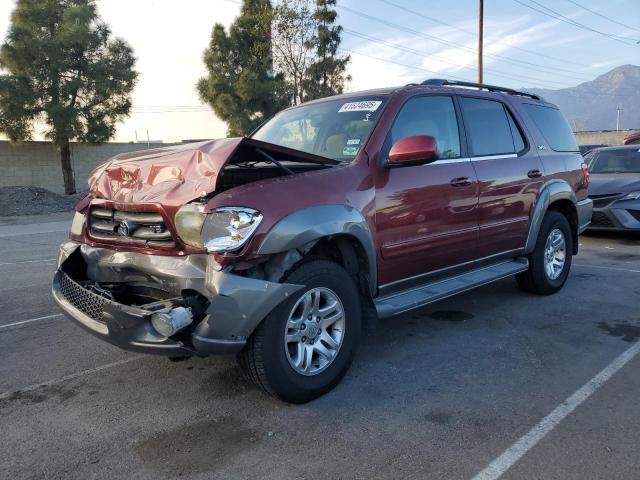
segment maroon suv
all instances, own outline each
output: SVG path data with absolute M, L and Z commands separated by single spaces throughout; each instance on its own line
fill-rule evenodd
M 69 240 L 61 246 L 53 288 L 54 299 L 72 320 L 102 339 L 126 349 L 178 358 L 237 352 L 240 363 L 259 387 L 289 402 L 306 402 L 330 390 L 343 377 L 356 351 L 364 311 L 374 310 L 383 319 L 514 274 L 524 290 L 548 295 L 562 288 L 579 245 L 577 237 L 590 223 L 592 203 L 587 197 L 589 175 L 567 122 L 557 108 L 534 95 L 492 86 L 430 79 L 422 84 L 343 95 L 310 102 L 281 112 L 247 138 L 233 138 L 119 155 L 94 171 L 89 179 L 90 195 L 77 206 Z

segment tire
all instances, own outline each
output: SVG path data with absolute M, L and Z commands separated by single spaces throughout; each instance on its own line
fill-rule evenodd
M 533 252 L 529 256 L 529 269 L 525 272 L 516 275 L 518 285 L 525 291 L 542 295 L 548 295 L 558 292 L 563 286 L 568 276 L 572 262 L 573 236 L 568 220 L 563 214 L 555 211 L 548 211 L 543 219 Z M 561 268 L 556 265 L 555 271 L 551 275 L 547 269 L 549 263 L 545 261 L 548 248 L 553 239 L 559 239 L 557 232 L 560 232 L 564 242 L 564 261 Z M 553 232 L 554 238 L 549 238 Z
M 246 346 L 238 355 L 238 361 L 248 377 L 259 387 L 268 393 L 290 403 L 306 403 L 326 393 L 338 384 L 347 371 L 354 356 L 360 335 L 362 312 L 359 292 L 354 281 L 341 266 L 329 260 L 315 259 L 301 264 L 288 273 L 282 281 L 306 286 L 274 309 L 259 325 L 249 339 Z M 342 307 L 342 320 L 333 320 L 340 317 L 339 313 L 327 313 L 325 322 L 335 322 L 318 333 L 318 329 L 325 321 L 318 321 L 315 327 L 304 309 L 318 297 L 320 309 L 311 312 L 331 311 L 332 305 L 336 305 L 336 312 Z M 332 352 L 324 333 L 331 334 L 334 343 L 332 360 L 313 349 L 311 363 L 304 354 L 308 349 L 323 348 Z M 306 339 L 305 341 L 291 341 L 292 337 Z M 291 335 L 288 342 L 284 340 L 286 333 Z M 291 325 L 300 325 L 294 329 Z

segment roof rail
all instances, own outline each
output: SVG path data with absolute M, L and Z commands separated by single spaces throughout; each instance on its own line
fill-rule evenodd
M 484 89 L 493 92 L 502 92 L 514 95 L 526 96 L 536 100 L 544 100 L 538 95 L 515 90 L 513 89 L 480 83 L 442 79 L 429 79 L 422 82 L 421 85 L 430 86 L 453 86 L 470 87 Z

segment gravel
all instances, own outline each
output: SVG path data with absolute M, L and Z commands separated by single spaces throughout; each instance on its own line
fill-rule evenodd
M 67 211 L 73 209 L 74 205 L 86 195 L 86 193 L 78 193 L 71 195 L 63 195 L 55 193 L 40 187 L 30 186 L 12 186 L 8 187 L 0 187 L 0 216 L 13 216 L 43 214 Z

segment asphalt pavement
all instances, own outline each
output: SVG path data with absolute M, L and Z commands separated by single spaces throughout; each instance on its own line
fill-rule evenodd
M 336 390 L 304 406 L 291 406 L 269 397 L 244 381 L 233 357 L 216 357 L 172 363 L 163 358 L 130 354 L 97 340 L 61 316 L 51 300 L 50 287 L 57 245 L 68 236 L 61 225 L 71 220 L 68 214 L 0 219 L 0 409 L 0 478 L 13 479 L 148 479 L 171 478 L 224 479 L 426 479 L 575 479 L 640 479 L 639 437 L 640 423 L 640 353 L 640 236 L 590 235 L 580 237 L 581 247 L 564 290 L 554 296 L 540 297 L 521 292 L 511 278 L 396 318 L 382 321 L 367 329 L 351 369 Z

